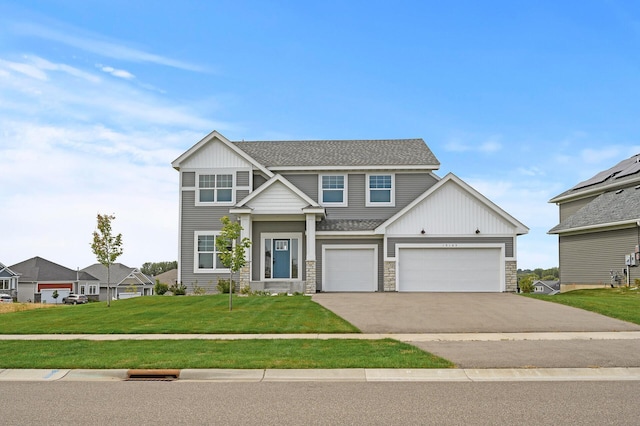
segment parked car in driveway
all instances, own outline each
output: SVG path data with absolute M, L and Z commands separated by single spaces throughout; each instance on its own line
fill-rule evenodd
M 13 297 L 7 294 L 0 294 L 0 303 L 12 303 L 14 302 Z
M 88 302 L 88 300 L 87 296 L 83 295 L 75 294 L 70 294 L 62 300 L 64 304 L 83 304 Z

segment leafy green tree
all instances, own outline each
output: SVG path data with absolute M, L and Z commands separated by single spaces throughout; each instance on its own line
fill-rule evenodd
M 112 221 L 115 220 L 115 215 L 102 215 L 98 212 L 97 217 L 97 228 L 93 233 L 93 241 L 91 245 L 92 250 L 96 257 L 99 263 L 107 268 L 107 306 L 110 307 L 111 298 L 110 283 L 110 267 L 123 252 L 122 245 L 122 235 L 118 234 L 114 236 L 112 232 Z
M 246 264 L 245 251 L 251 246 L 251 242 L 247 237 L 240 239 L 241 231 L 243 230 L 242 226 L 237 222 L 232 221 L 227 215 L 220 219 L 223 225 L 220 235 L 216 239 L 216 247 L 219 253 L 219 257 L 222 264 L 229 269 L 229 282 L 233 283 L 233 274 L 241 269 Z M 229 299 L 229 310 L 232 311 L 232 304 L 233 286 L 230 284 Z
M 52 292 L 52 297 L 53 297 L 57 305 L 57 300 L 59 296 L 58 291 L 56 290 L 54 290 L 53 294 Z
M 142 265 L 141 272 L 146 275 L 152 276 L 156 276 L 170 270 L 177 268 L 177 261 L 166 261 L 162 262 L 147 262 Z
M 536 274 L 532 273 L 530 274 L 520 278 L 519 283 L 519 287 L 521 292 L 524 293 L 530 293 L 534 292 L 535 288 L 533 284 L 538 278 Z

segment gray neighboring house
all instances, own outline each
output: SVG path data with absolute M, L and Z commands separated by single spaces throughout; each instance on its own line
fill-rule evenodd
M 440 163 L 422 139 L 279 141 L 232 142 L 214 130 L 171 163 L 179 173 L 179 262 L 178 279 L 192 293 L 196 285 L 214 292 L 218 278 L 227 278 L 229 272 L 219 262 L 215 242 L 221 228 L 220 217 L 228 216 L 242 224 L 243 235 L 254 243 L 247 254 L 247 265 L 239 274 L 240 285 L 257 290 L 300 292 L 354 292 L 401 291 L 516 292 L 517 236 L 528 233 L 528 228 L 452 173 L 440 178 L 435 173 Z
M 533 282 L 534 289 L 533 294 L 539 294 L 554 295 L 560 292 L 560 282 L 558 281 L 541 280 L 537 280 Z
M 19 277 L 17 273 L 16 273 L 6 266 L 0 262 L 0 293 L 4 294 L 8 294 L 16 300 L 17 296 L 18 281 Z
M 559 253 L 559 264 L 561 292 L 581 288 L 601 287 L 627 283 L 627 278 L 632 285 L 635 279 L 640 278 L 640 270 L 626 263 L 639 264 L 640 224 L 640 153 L 622 161 L 611 168 L 603 171 L 551 199 L 549 203 L 556 203 L 559 208 L 559 224 L 550 230 L 549 234 L 558 235 Z
M 155 281 L 150 277 L 144 274 L 137 268 L 132 268 L 119 263 L 111 264 L 109 277 L 107 273 L 107 268 L 100 263 L 96 263 L 81 270 L 96 277 L 99 282 L 99 301 L 108 301 L 108 287 L 107 279 L 109 278 L 109 284 L 112 299 L 123 299 L 132 297 L 153 295 L 154 291 Z
M 73 270 L 40 257 L 35 257 L 11 266 L 10 269 L 19 275 L 17 289 L 17 302 L 62 303 L 62 299 L 71 293 L 85 294 L 91 299 L 91 288 L 97 289 L 98 282 L 96 278 L 90 274 L 83 271 Z M 53 298 L 54 291 L 58 293 L 58 299 Z

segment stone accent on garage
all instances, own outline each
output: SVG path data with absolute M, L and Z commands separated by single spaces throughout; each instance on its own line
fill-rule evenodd
M 306 269 L 306 277 L 305 294 L 315 294 L 317 286 L 316 285 L 316 261 L 312 260 L 307 260 L 305 265 Z
M 247 264 L 241 268 L 239 272 L 239 281 L 240 289 L 248 287 L 250 287 L 250 268 L 249 264 Z
M 511 292 L 515 293 L 517 290 L 517 261 L 505 261 L 505 276 L 506 292 Z
M 384 291 L 387 292 L 396 291 L 396 261 L 384 261 Z

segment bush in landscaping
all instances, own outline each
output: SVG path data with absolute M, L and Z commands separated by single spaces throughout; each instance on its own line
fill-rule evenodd
M 175 295 L 186 295 L 186 287 L 184 284 L 180 283 L 177 283 L 173 285 L 168 289 Z
M 216 287 L 217 287 L 218 292 L 221 293 L 228 294 L 229 292 L 229 280 L 227 279 L 219 279 Z M 236 287 L 236 282 L 232 280 L 232 285 L 234 286 L 234 290 Z
M 157 280 L 154 288 L 155 294 L 159 295 L 163 295 L 169 290 L 169 286 L 167 284 L 161 283 L 158 281 Z

